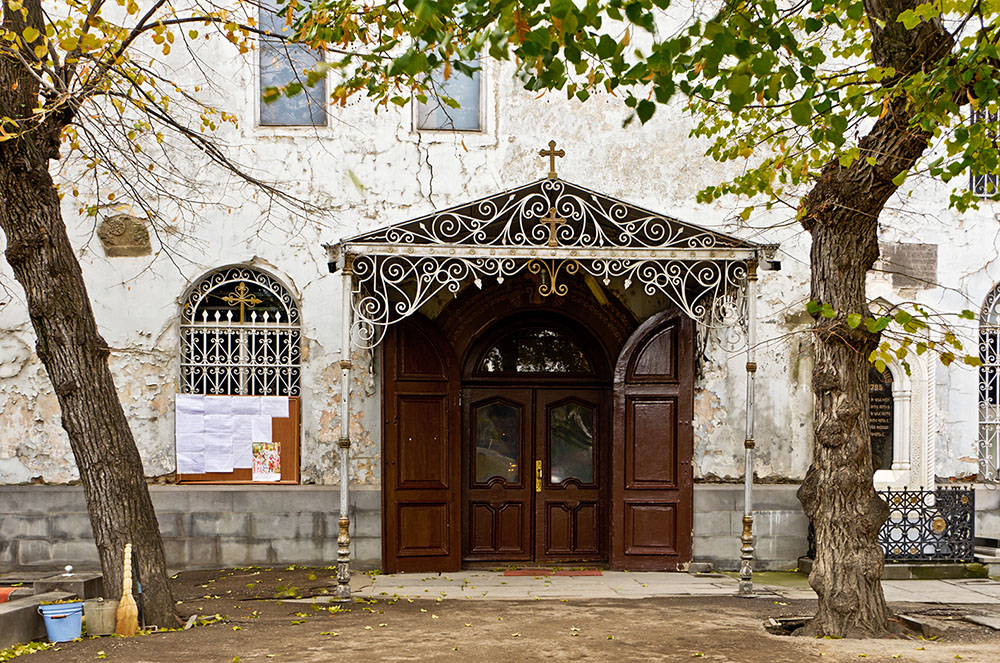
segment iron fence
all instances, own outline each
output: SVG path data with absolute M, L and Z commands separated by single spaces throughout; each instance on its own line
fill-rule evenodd
M 878 536 L 887 563 L 912 562 L 974 562 L 975 494 L 973 487 L 939 487 L 933 490 L 926 489 L 880 490 L 879 494 L 889 506 L 889 516 Z M 808 538 L 808 557 L 815 559 L 815 532 L 810 523 Z

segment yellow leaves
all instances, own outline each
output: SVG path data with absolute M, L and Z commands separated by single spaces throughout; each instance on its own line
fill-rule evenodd
M 128 0 L 126 7 L 126 10 L 129 15 L 133 15 L 139 13 L 139 7 L 135 0 Z
M 60 42 L 60 47 L 66 51 L 72 51 L 78 48 L 79 40 L 76 36 L 64 38 Z
M 40 31 L 33 27 L 29 26 L 24 29 L 22 33 L 22 37 L 26 43 L 30 43 L 36 40 L 40 35 Z
M 34 47 L 33 51 L 36 57 L 40 60 L 44 59 L 47 56 L 48 52 L 46 45 L 42 44 L 39 44 Z

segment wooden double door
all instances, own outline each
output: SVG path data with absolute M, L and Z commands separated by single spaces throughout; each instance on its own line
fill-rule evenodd
M 385 571 L 455 571 L 467 562 L 560 562 L 605 563 L 617 569 L 670 570 L 691 559 L 693 486 L 692 481 L 694 343 L 692 324 L 677 311 L 654 315 L 637 327 L 622 346 L 607 353 L 607 366 L 600 366 L 601 353 L 586 344 L 586 336 L 547 318 L 538 324 L 516 320 L 481 335 L 482 342 L 459 354 L 433 323 L 416 316 L 390 328 L 383 349 L 382 542 Z
M 503 385 L 499 387 L 468 387 L 463 390 L 463 466 L 462 471 L 463 561 L 606 562 L 609 494 L 607 476 L 610 389 Z

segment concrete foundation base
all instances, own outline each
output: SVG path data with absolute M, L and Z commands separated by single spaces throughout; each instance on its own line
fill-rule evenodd
M 70 592 L 48 592 L 23 598 L 0 605 L 0 649 L 46 637 L 46 633 L 43 619 L 38 612 L 38 606 L 44 601 L 54 601 L 74 597 Z

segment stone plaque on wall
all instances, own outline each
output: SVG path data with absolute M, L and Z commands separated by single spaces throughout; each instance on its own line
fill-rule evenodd
M 882 268 L 890 275 L 894 287 L 916 288 L 925 289 L 936 287 L 937 279 L 937 245 L 933 244 L 899 243 L 880 243 L 881 260 L 883 264 Z
M 873 367 L 870 369 L 869 384 L 869 414 L 870 436 L 874 470 L 886 470 L 891 469 L 893 451 L 894 408 L 891 373 L 887 370 L 881 373 Z
M 97 233 L 107 257 L 123 257 L 151 255 L 151 248 L 149 235 L 145 220 L 126 214 L 120 214 L 105 218 L 98 226 Z

